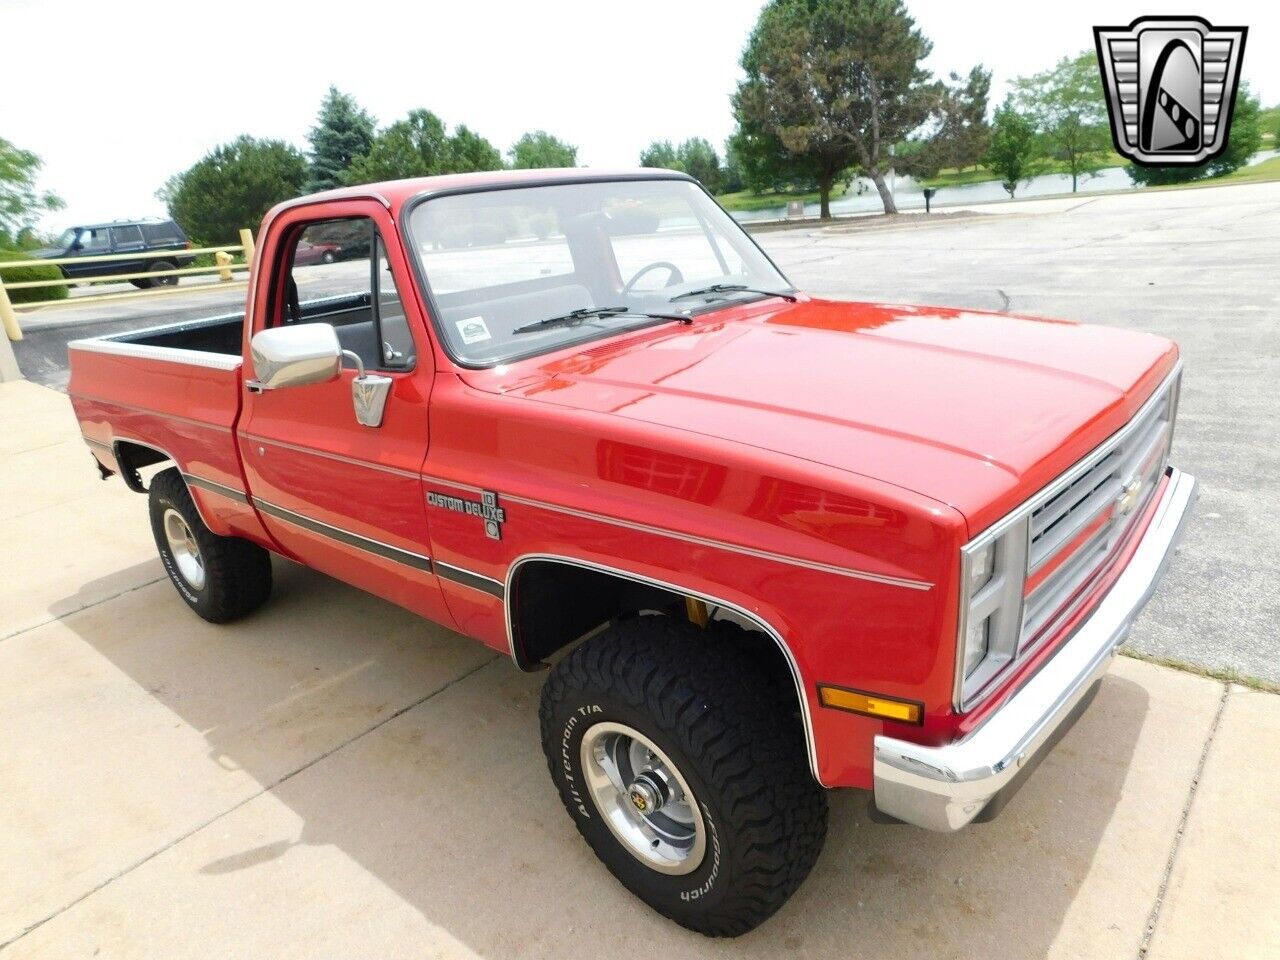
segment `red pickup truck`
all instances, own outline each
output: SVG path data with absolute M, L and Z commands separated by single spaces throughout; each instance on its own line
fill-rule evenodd
M 1168 465 L 1181 368 L 1174 344 L 1140 332 L 943 308 L 821 301 L 798 292 L 745 232 L 691 179 L 672 172 L 570 170 L 447 176 L 340 190 L 281 204 L 264 218 L 245 313 L 71 343 L 70 395 L 99 470 L 147 493 L 157 547 L 179 596 L 201 617 L 219 623 L 248 615 L 269 596 L 273 552 L 365 589 L 503 652 L 522 670 L 550 667 L 541 699 L 541 735 L 551 777 L 580 833 L 623 885 L 675 922 L 711 935 L 739 935 L 774 913 L 810 872 L 825 838 L 828 787 L 872 790 L 874 817 L 949 832 L 992 816 L 1084 707 L 1162 573 L 1194 500 L 1195 480 Z M 365 253 L 315 273 L 296 269 L 298 253 L 339 223 Z

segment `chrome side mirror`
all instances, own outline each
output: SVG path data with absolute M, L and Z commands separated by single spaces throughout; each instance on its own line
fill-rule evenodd
M 314 323 L 266 329 L 254 335 L 250 342 L 251 354 L 258 379 L 245 381 L 248 389 L 254 392 L 328 382 L 340 378 L 344 357 L 350 359 L 357 368 L 357 376 L 352 382 L 352 400 L 357 421 L 362 425 L 377 428 L 382 422 L 387 398 L 393 382 L 390 377 L 366 373 L 362 360 L 355 352 L 343 349 L 334 327 L 328 324 Z
M 246 382 L 249 389 L 256 392 L 332 381 L 341 375 L 343 350 L 335 330 L 332 325 L 315 323 L 266 329 L 254 335 L 249 345 L 257 379 Z

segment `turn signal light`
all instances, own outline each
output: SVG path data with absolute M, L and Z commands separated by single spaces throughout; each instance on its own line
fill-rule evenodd
M 818 685 L 820 701 L 823 706 L 855 713 L 919 725 L 923 723 L 923 705 L 917 702 L 894 699 L 834 686 Z

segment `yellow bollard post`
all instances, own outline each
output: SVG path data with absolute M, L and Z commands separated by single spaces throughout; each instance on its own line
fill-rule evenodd
M 254 237 L 252 231 L 246 228 L 239 231 L 240 237 L 243 247 L 245 265 L 252 266 L 255 250 L 255 246 Z
M 233 259 L 231 255 L 225 251 L 216 251 L 214 256 L 216 264 L 219 268 L 218 273 L 220 280 L 224 281 L 228 281 L 232 280 L 232 273 L 230 267 Z
M 8 295 L 2 282 L 0 282 L 0 321 L 9 340 L 17 342 L 23 340 L 23 335 Z
M 709 612 L 705 603 L 695 598 L 686 596 L 685 599 L 685 606 L 687 619 L 692 623 L 697 626 L 705 628 L 709 622 Z

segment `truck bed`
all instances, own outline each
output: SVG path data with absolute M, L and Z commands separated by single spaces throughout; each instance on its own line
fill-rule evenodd
M 85 439 L 98 462 L 136 488 L 141 486 L 137 468 L 169 460 L 184 474 L 208 527 L 220 534 L 261 529 L 248 500 L 234 429 L 240 411 L 242 382 L 240 348 L 244 315 L 237 313 L 68 343 L 70 370 L 68 390 Z
M 244 313 L 235 313 L 211 318 L 147 328 L 102 339 L 114 342 L 225 354 L 240 357 Z

